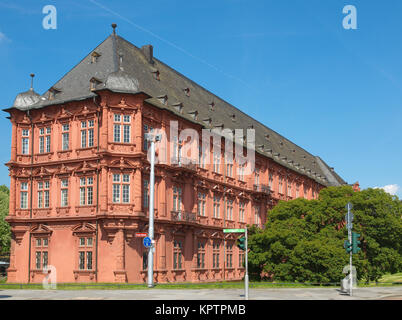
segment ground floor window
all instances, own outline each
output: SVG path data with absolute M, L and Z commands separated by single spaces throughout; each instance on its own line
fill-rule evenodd
M 92 270 L 93 268 L 93 236 L 80 236 L 79 238 L 78 259 L 78 266 L 79 270 Z
M 226 268 L 233 268 L 233 243 L 227 243 L 226 248 Z
M 143 270 L 147 270 L 148 264 L 148 251 L 144 251 L 146 252 L 143 252 L 142 259 L 142 268 Z
M 220 245 L 219 241 L 214 241 L 213 244 L 213 268 L 219 268 L 219 263 L 220 249 Z
M 205 243 L 203 242 L 198 242 L 197 260 L 197 268 L 204 269 L 205 267 Z
M 48 241 L 49 241 L 47 237 L 35 237 L 34 244 L 35 242 L 35 269 L 40 270 L 47 267 L 48 265 Z
M 245 257 L 244 253 L 240 252 L 239 255 L 239 263 L 238 267 L 241 268 L 243 268 L 245 263 Z
M 173 269 L 178 269 L 178 270 L 182 269 L 182 241 L 180 240 L 176 240 L 174 241 L 173 256 Z

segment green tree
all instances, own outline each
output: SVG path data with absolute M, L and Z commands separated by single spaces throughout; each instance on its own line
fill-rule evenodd
M 11 232 L 9 224 L 5 221 L 5 217 L 8 215 L 9 207 L 9 190 L 6 185 L 1 185 L 0 188 L 0 255 L 9 253 L 10 247 L 11 236 Z
M 349 256 L 343 248 L 343 243 L 347 236 L 347 230 L 345 224 L 346 204 L 350 201 L 353 205 L 354 220 L 352 230 L 362 235 L 362 251 L 352 257 L 356 267 L 358 278 L 368 281 L 376 281 L 384 274 L 388 272 L 397 272 L 402 270 L 402 203 L 396 196 L 392 196 L 380 189 L 368 189 L 356 193 L 350 186 L 331 187 L 321 190 L 318 200 L 296 199 L 288 202 L 282 201 L 272 210 L 268 212 L 268 218 L 264 231 L 253 228 L 250 232 L 249 246 L 251 250 L 249 254 L 249 261 L 250 277 L 255 278 L 267 278 L 278 281 L 307 282 L 338 282 L 345 276 L 342 272 L 344 266 L 348 264 Z

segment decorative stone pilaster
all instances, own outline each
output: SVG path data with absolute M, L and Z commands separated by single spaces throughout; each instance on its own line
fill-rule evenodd
M 116 264 L 116 269 L 114 272 L 114 277 L 115 275 L 114 281 L 117 282 L 121 283 L 123 282 L 127 282 L 127 277 L 125 269 L 125 244 L 124 233 L 124 229 L 119 229 L 116 234 L 114 241 L 115 242 L 117 247 Z

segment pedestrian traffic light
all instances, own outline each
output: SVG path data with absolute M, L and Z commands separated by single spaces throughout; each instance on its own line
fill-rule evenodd
M 347 253 L 350 253 L 352 250 L 352 244 L 347 240 L 345 240 L 344 243 L 344 248 L 345 248 Z
M 361 243 L 358 239 L 360 236 L 360 234 L 353 232 L 352 233 L 352 252 L 353 254 L 357 254 L 361 249 L 359 248 L 359 244 Z
M 245 250 L 245 240 L 246 240 L 244 236 L 238 239 L 237 240 L 237 247 L 241 249 L 241 250 Z

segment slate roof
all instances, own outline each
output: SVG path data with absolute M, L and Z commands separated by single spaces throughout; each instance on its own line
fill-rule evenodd
M 256 152 L 272 159 L 283 166 L 307 176 L 321 184 L 326 186 L 347 184 L 344 180 L 337 174 L 320 158 L 311 154 L 266 126 L 210 92 L 154 57 L 150 62 L 148 45 L 140 49 L 118 35 L 112 34 L 106 39 L 46 92 L 42 96 L 39 102 L 20 108 L 16 105 L 12 107 L 22 110 L 42 108 L 49 105 L 58 104 L 69 101 L 86 99 L 96 96 L 96 90 L 108 89 L 112 91 L 132 93 L 144 92 L 150 97 L 147 102 L 160 108 L 166 109 L 177 114 L 181 117 L 200 124 L 206 128 L 255 129 L 256 147 Z M 91 81 L 95 90 L 89 90 Z M 93 54 L 97 58 L 95 63 Z M 49 99 L 54 93 L 54 97 Z

